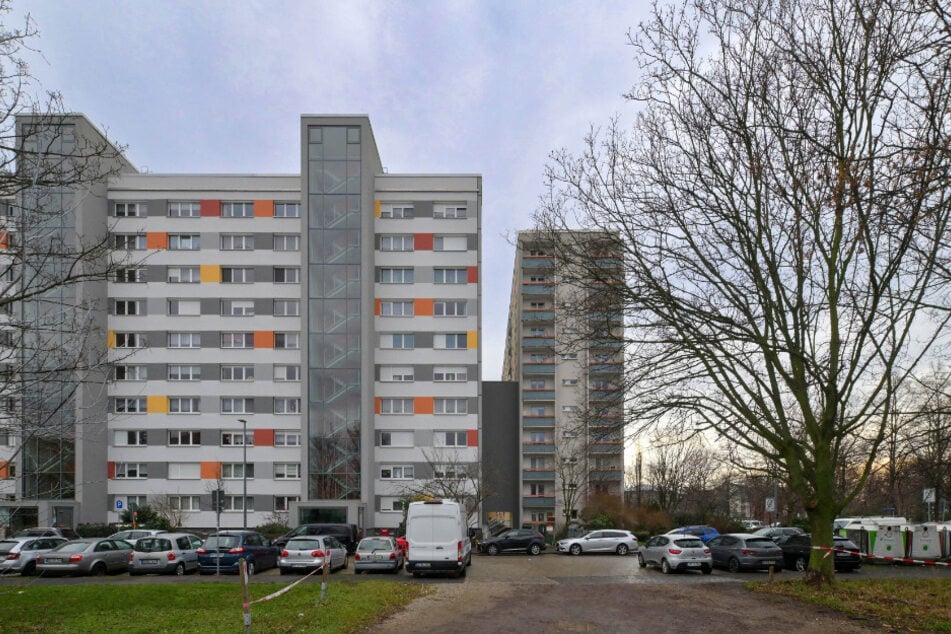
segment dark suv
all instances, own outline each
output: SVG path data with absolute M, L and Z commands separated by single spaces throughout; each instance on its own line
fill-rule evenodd
M 494 555 L 508 551 L 514 551 L 525 552 L 532 555 L 537 555 L 546 549 L 545 538 L 539 531 L 526 529 L 512 529 L 478 543 L 478 551 L 489 555 Z
M 811 534 L 805 534 L 801 535 L 793 535 L 780 545 L 783 552 L 785 568 L 800 571 L 806 571 L 812 550 Z M 834 548 L 853 552 L 843 552 L 835 551 L 834 556 L 834 567 L 836 571 L 858 571 L 861 566 L 861 556 L 855 553 L 860 550 L 853 542 L 846 538 L 836 536 L 834 540 Z
M 332 523 L 312 523 L 300 525 L 289 532 L 275 539 L 273 545 L 283 548 L 289 539 L 300 536 L 332 535 L 346 547 L 348 554 L 353 554 L 360 539 L 360 532 L 356 525 L 352 524 Z

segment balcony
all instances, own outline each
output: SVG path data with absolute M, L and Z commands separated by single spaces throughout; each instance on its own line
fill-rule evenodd
M 619 363 L 612 363 L 596 362 L 589 365 L 589 373 L 602 375 L 605 374 L 620 374 L 622 370 L 622 365 Z
M 533 310 L 525 309 L 522 314 L 522 322 L 531 322 L 535 323 L 542 322 L 553 322 L 555 317 L 554 311 L 546 310 Z
M 555 507 L 555 495 L 550 496 L 523 496 L 522 503 L 523 508 L 530 509 L 546 509 Z
M 623 442 L 619 441 L 595 441 L 590 443 L 587 449 L 589 454 L 623 454 L 624 449 Z
M 522 395 L 522 401 L 555 401 L 555 389 L 524 389 Z
M 555 472 L 554 468 L 528 468 L 524 469 L 522 477 L 523 481 L 532 481 L 555 482 Z
M 608 469 L 600 468 L 602 469 L 595 468 L 590 470 L 590 480 L 593 482 L 619 482 L 623 480 L 623 471 L 620 469 Z
M 523 375 L 555 375 L 555 364 L 553 363 L 534 363 L 524 364 L 522 368 Z
M 555 339 L 552 337 L 530 336 L 522 337 L 522 347 L 526 349 L 537 349 L 541 348 L 550 349 L 554 348 L 555 344 Z
M 523 415 L 523 428 L 553 428 L 555 424 L 555 420 L 554 416 L 539 416 Z
M 549 256 L 523 256 L 522 261 L 522 270 L 541 269 L 552 269 L 554 266 L 554 259 Z
M 554 285 L 550 283 L 538 282 L 536 283 L 523 283 L 522 288 L 522 295 L 541 296 L 549 296 L 554 294 Z
M 555 450 L 554 441 L 548 441 L 546 442 L 523 442 L 522 447 L 522 454 L 554 454 Z M 623 451 L 623 445 L 620 449 Z

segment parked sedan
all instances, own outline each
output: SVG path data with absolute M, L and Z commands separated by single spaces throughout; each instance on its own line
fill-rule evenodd
M 752 532 L 755 535 L 768 537 L 781 546 L 790 536 L 804 534 L 803 530 L 797 527 L 791 527 L 776 526 L 772 527 L 764 527 Z
M 622 556 L 638 549 L 638 540 L 631 532 L 626 530 L 607 529 L 592 531 L 581 537 L 561 540 L 556 544 L 556 551 L 560 553 L 569 553 L 573 555 L 579 555 L 583 553 L 606 552 L 613 552 Z
M 545 538 L 539 531 L 528 529 L 512 529 L 478 543 L 478 551 L 492 556 L 500 553 L 514 551 L 527 553 L 531 555 L 538 555 L 546 549 Z
M 680 534 L 691 535 L 706 543 L 711 539 L 719 535 L 719 531 L 714 527 L 703 525 L 696 525 L 690 526 L 679 527 L 667 532 L 667 535 L 673 535 Z
M 404 551 L 395 538 L 386 536 L 364 538 L 359 542 L 354 555 L 354 573 L 358 574 L 364 571 L 381 570 L 393 573 L 397 572 L 404 566 Z
M 315 570 L 323 570 L 324 566 L 329 566 L 330 573 L 340 569 L 345 569 L 348 565 L 348 558 L 346 547 L 332 535 L 294 537 L 288 540 L 279 558 L 280 574 L 288 574 L 292 572 L 309 572 Z
M 726 568 L 731 572 L 738 572 L 742 570 L 767 570 L 772 567 L 776 571 L 781 571 L 783 567 L 783 553 L 779 546 L 768 537 L 742 533 L 720 535 L 707 542 L 707 546 L 711 551 L 714 566 Z
M 114 572 L 124 572 L 128 569 L 131 546 L 125 541 L 106 538 L 85 538 L 67 542 L 38 557 L 36 570 L 41 575 L 81 575 L 86 574 L 99 576 Z
M 156 536 L 144 537 L 137 539 L 130 556 L 129 569 L 130 576 L 154 573 L 159 574 L 173 573 L 180 576 L 198 569 L 198 558 L 197 549 L 202 545 L 202 540 L 195 535 L 187 533 L 164 533 Z
M 780 546 L 783 554 L 785 567 L 802 572 L 807 569 L 812 550 L 811 534 L 793 535 Z M 835 551 L 834 556 L 834 569 L 839 572 L 848 571 L 858 571 L 861 567 L 861 557 L 858 553 L 859 549 L 852 541 L 844 537 L 835 536 L 833 544 L 834 548 L 852 552 L 843 552 Z
M 712 558 L 710 549 L 698 538 L 690 535 L 669 534 L 651 537 L 640 550 L 638 554 L 638 561 L 641 568 L 651 565 L 658 566 L 666 575 L 677 571 L 694 570 L 700 570 L 704 574 L 710 574 L 712 570 Z
M 126 541 L 134 546 L 137 540 L 144 537 L 150 537 L 167 532 L 167 531 L 152 529 L 129 529 L 113 533 L 107 537 L 111 539 L 120 539 Z
M 0 541 L 0 574 L 18 573 L 24 576 L 34 575 L 36 571 L 36 559 L 41 555 L 53 549 L 66 542 L 66 538 L 58 537 L 14 537 Z
M 228 530 L 209 536 L 197 551 L 200 574 L 214 574 L 218 572 L 229 574 L 238 574 L 240 570 L 240 560 L 245 560 L 249 577 L 257 571 L 262 571 L 276 566 L 280 551 L 263 535 L 254 531 Z

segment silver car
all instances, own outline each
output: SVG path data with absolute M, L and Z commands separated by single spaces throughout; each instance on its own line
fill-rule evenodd
M 685 570 L 699 570 L 704 574 L 710 574 L 712 570 L 712 557 L 711 552 L 698 537 L 680 534 L 668 534 L 651 537 L 638 552 L 638 560 L 641 568 L 651 565 L 658 566 L 664 574 Z
M 347 568 L 348 562 L 346 547 L 333 536 L 329 535 L 297 537 L 289 539 L 277 560 L 281 575 L 296 572 L 309 572 L 315 570 L 322 570 L 326 564 L 330 572 Z
M 0 574 L 18 573 L 24 576 L 29 576 L 36 573 L 36 558 L 66 542 L 66 538 L 49 536 L 51 537 L 13 537 L 0 541 Z
M 579 555 L 583 553 L 612 552 L 622 556 L 638 549 L 638 540 L 630 531 L 613 529 L 591 531 L 582 537 L 560 540 L 556 545 L 556 551 L 560 553 L 569 553 L 573 555 Z
M 130 576 L 154 573 L 159 574 L 173 573 L 180 576 L 198 569 L 198 560 L 197 549 L 202 545 L 202 540 L 195 535 L 187 533 L 163 533 L 155 536 L 138 538 L 134 545 L 129 564 L 129 572 Z
M 404 552 L 394 537 L 382 536 L 363 538 L 359 543 L 354 554 L 354 573 L 358 574 L 364 571 L 381 570 L 393 573 L 398 572 L 404 565 Z
M 163 530 L 147 529 L 128 529 L 114 533 L 108 536 L 109 539 L 122 540 L 134 545 L 138 539 L 145 537 L 149 537 L 168 532 Z
M 125 541 L 106 538 L 86 538 L 67 542 L 37 558 L 37 572 L 41 575 L 80 575 L 87 574 L 99 576 L 112 572 L 125 572 L 128 568 L 132 547 Z

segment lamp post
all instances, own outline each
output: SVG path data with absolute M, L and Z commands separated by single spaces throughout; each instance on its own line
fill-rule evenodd
M 243 429 L 242 436 L 243 458 L 242 470 L 243 490 L 242 504 L 243 514 L 243 529 L 247 530 L 247 421 L 244 419 L 238 419 L 238 423 L 242 423 Z

